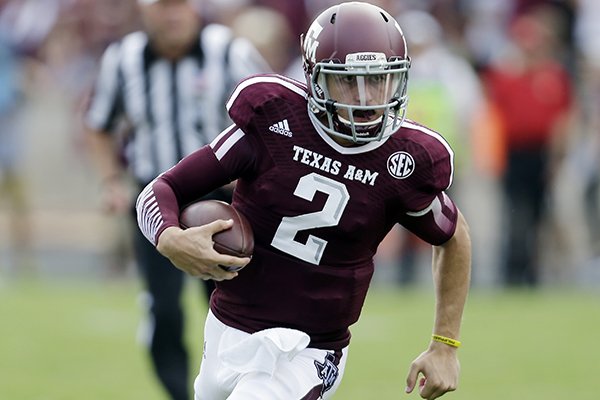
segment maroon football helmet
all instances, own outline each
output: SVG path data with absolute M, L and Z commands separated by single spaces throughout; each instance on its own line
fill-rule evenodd
M 329 134 L 359 143 L 369 142 L 387 137 L 397 129 L 405 117 L 407 102 L 407 76 L 410 65 L 405 38 L 396 20 L 388 13 L 377 6 L 360 2 L 350 2 L 333 6 L 320 14 L 301 38 L 301 47 L 305 72 L 309 91 L 310 120 Z

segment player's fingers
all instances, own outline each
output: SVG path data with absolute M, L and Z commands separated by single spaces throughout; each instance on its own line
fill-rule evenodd
M 251 258 L 247 257 L 245 257 L 240 259 L 244 260 L 242 265 L 231 265 L 231 263 L 229 263 L 230 265 L 219 264 L 219 267 L 226 271 L 231 272 L 236 272 L 241 270 L 242 269 L 250 262 Z
M 429 383 L 428 380 L 424 378 L 420 385 L 420 394 L 422 398 L 429 400 L 433 400 L 438 398 L 448 392 L 456 389 L 456 387 L 442 382 L 434 383 L 430 379 Z
M 216 267 L 210 268 L 202 267 L 204 268 L 196 268 L 186 271 L 191 275 L 198 278 L 205 280 L 213 280 L 218 281 L 229 280 L 237 277 L 238 273 L 234 271 L 232 272 L 221 269 Z
M 419 392 L 420 396 L 424 399 L 431 400 L 435 399 L 438 396 L 435 396 L 436 392 L 436 389 L 432 383 L 425 378 L 422 378 L 419 387 Z
M 202 228 L 205 229 L 212 235 L 214 235 L 214 234 L 230 228 L 233 226 L 233 220 L 231 219 L 226 220 L 220 219 L 207 224 Z
M 231 272 L 223 271 L 223 273 L 213 274 L 210 279 L 212 279 L 216 281 L 219 281 L 230 280 L 238 276 L 238 272 Z
M 238 257 L 221 254 L 217 261 L 220 268 L 225 271 L 229 272 L 233 272 L 241 270 L 244 267 L 250 262 L 250 257 Z
M 429 400 L 433 400 L 437 399 L 443 395 L 446 391 L 441 390 L 437 390 L 430 393 L 423 393 L 425 392 L 420 393 L 421 397 L 424 399 Z
M 420 367 L 415 363 L 413 362 L 410 367 L 408 375 L 407 375 L 405 392 L 407 393 L 411 393 L 412 392 L 414 388 L 420 371 Z

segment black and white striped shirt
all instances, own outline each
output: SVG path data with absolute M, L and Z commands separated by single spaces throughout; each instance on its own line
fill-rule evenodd
M 98 131 L 114 134 L 119 121 L 125 118 L 133 130 L 125 150 L 125 156 L 135 178 L 141 183 L 146 183 L 174 165 L 182 158 L 211 141 L 229 122 L 226 113 L 225 102 L 234 85 L 246 76 L 257 73 L 266 72 L 270 69 L 256 49 L 244 38 L 233 38 L 229 28 L 212 23 L 201 31 L 197 43 L 186 56 L 176 61 L 171 61 L 160 57 L 152 49 L 144 32 L 135 32 L 110 45 L 103 55 L 91 102 L 85 118 L 88 126 Z

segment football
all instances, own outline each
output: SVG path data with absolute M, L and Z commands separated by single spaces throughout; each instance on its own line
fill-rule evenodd
M 217 233 L 213 235 L 214 248 L 218 253 L 230 255 L 238 257 L 251 257 L 254 249 L 254 238 L 252 229 L 246 217 L 229 204 L 225 202 L 216 200 L 202 200 L 187 205 L 180 213 L 180 226 L 184 229 L 195 227 L 207 224 L 219 219 L 227 220 L 232 219 L 234 223 L 231 228 Z M 242 269 L 236 267 L 220 266 L 225 270 L 234 272 Z

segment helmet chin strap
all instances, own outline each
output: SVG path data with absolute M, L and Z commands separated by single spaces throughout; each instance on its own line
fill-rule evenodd
M 376 121 L 362 122 L 354 122 L 346 119 L 340 116 L 336 111 L 333 115 L 333 122 L 337 125 L 337 129 L 347 135 L 351 138 L 358 137 L 369 137 L 373 135 L 377 130 L 381 129 L 382 117 L 379 117 Z M 366 129 L 361 129 L 360 131 L 356 128 L 368 128 Z
M 376 120 L 363 122 L 351 121 L 342 117 L 338 114 L 336 114 L 336 116 L 342 123 L 347 125 L 350 126 L 366 127 L 378 124 L 383 120 L 383 115 L 379 116 Z
M 326 110 L 332 114 L 337 116 L 337 109 L 335 105 L 337 103 L 335 100 L 331 99 L 327 99 L 325 103 L 325 106 Z

